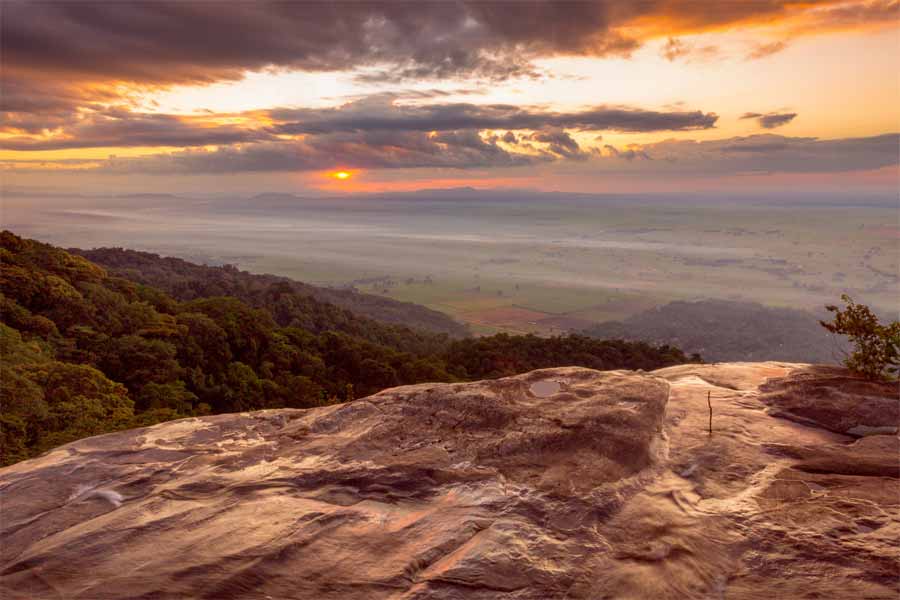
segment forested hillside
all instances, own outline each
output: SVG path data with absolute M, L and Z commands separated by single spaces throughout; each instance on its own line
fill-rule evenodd
M 275 317 L 281 325 L 287 325 L 299 313 L 312 315 L 304 326 L 320 330 L 331 329 L 336 321 L 347 321 L 333 310 L 336 306 L 384 323 L 402 325 L 430 332 L 445 333 L 453 337 L 462 337 L 468 334 L 467 327 L 444 314 L 420 305 L 358 292 L 354 290 L 319 287 L 269 274 L 252 274 L 230 265 L 215 267 L 194 264 L 180 259 L 120 248 L 101 248 L 91 250 L 69 249 L 72 253 L 78 254 L 105 268 L 112 274 L 161 289 L 178 300 L 190 300 L 201 297 L 222 296 L 234 296 L 254 306 L 272 309 Z M 283 304 L 281 296 L 290 291 L 304 298 L 305 305 L 296 311 Z M 323 304 L 335 305 L 324 309 Z
M 832 335 L 818 324 L 825 314 L 816 315 L 808 311 L 764 306 L 756 303 L 715 300 L 693 301 L 677 301 L 640 313 L 623 321 L 602 323 L 585 331 L 587 335 L 602 339 L 617 338 L 675 345 L 687 352 L 700 353 L 708 361 L 750 361 L 773 360 L 819 363 L 835 363 L 840 362 L 845 343 L 841 336 Z
M 160 289 L 111 275 L 84 257 L 4 231 L 0 236 L 0 349 L 2 353 L 2 433 L 0 437 L 3 464 L 15 462 L 80 437 L 187 416 L 280 407 L 306 407 L 349 400 L 397 385 L 430 381 L 456 381 L 503 376 L 541 367 L 576 365 L 601 369 L 624 368 L 651 369 L 688 361 L 678 349 L 574 336 L 547 340 L 531 336 L 499 336 L 451 341 L 445 336 L 379 323 L 301 294 L 281 281 L 243 293 L 253 304 L 232 296 L 193 297 L 181 302 Z

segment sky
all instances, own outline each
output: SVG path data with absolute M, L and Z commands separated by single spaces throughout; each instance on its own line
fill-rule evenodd
M 823 190 L 848 192 L 897 190 L 900 144 L 900 2 L 896 0 L 834 1 L 730 0 L 598 0 L 590 2 L 349 2 L 225 3 L 187 2 L 3 2 L 1 9 L 0 165 L 4 190 L 78 193 L 363 192 L 464 186 L 590 192 L 744 191 Z

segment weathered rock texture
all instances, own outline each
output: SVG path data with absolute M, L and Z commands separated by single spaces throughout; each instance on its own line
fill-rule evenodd
M 0 596 L 7 598 L 183 598 L 438 599 L 897 598 L 900 588 L 900 500 L 897 435 L 849 436 L 846 431 L 877 433 L 897 424 L 897 388 L 872 389 L 842 373 L 780 363 L 679 366 L 652 373 L 600 372 L 574 368 L 542 370 L 504 380 L 396 388 L 349 404 L 310 410 L 277 410 L 185 420 L 80 441 L 1 471 Z M 713 404 L 713 434 L 708 433 L 707 393 Z M 828 398 L 826 409 L 808 398 Z

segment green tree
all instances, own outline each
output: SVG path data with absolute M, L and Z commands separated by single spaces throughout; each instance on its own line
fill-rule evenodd
M 45 347 L 35 342 L 25 342 L 18 331 L 4 324 L 0 324 L 0 402 L 0 465 L 6 465 L 28 458 L 31 454 L 32 441 L 28 433 L 33 426 L 47 418 L 48 410 L 42 387 L 23 372 L 33 366 L 49 364 L 51 360 Z
M 4 465 L 23 460 L 55 446 L 86 437 L 130 426 L 133 415 L 133 405 L 124 386 L 110 380 L 99 371 L 89 366 L 66 363 L 55 360 L 46 344 L 24 341 L 19 332 L 0 323 L 0 404 L 3 408 L 0 412 L 0 464 Z
M 148 383 L 163 383 L 177 381 L 182 370 L 176 359 L 177 350 L 173 344 L 159 340 L 149 340 L 133 334 L 109 340 L 97 351 L 101 357 L 99 365 L 103 372 L 116 381 L 124 383 L 129 390 L 136 393 Z
M 108 379 L 100 371 L 88 366 L 71 364 L 54 361 L 48 365 L 29 370 L 28 375 L 43 388 L 48 411 L 47 419 L 42 420 L 36 433 L 37 441 L 35 449 L 40 452 L 68 442 L 130 426 L 133 415 L 133 405 L 124 386 Z
M 171 409 L 176 415 L 191 416 L 194 404 L 199 400 L 196 395 L 187 390 L 183 381 L 161 383 L 148 383 L 142 387 L 136 399 L 135 408 L 141 411 L 157 409 Z
M 188 311 L 204 314 L 211 319 L 226 333 L 231 353 L 236 360 L 255 368 L 260 365 L 262 356 L 270 343 L 275 325 L 270 314 L 263 310 L 255 309 L 235 298 L 224 297 L 196 300 L 185 305 Z
M 225 382 L 226 389 L 223 400 L 225 401 L 228 411 L 246 411 L 260 409 L 266 407 L 265 389 L 263 383 L 250 366 L 240 362 L 231 362 L 227 368 Z
M 872 379 L 896 378 L 900 364 L 900 322 L 895 321 L 883 326 L 876 315 L 866 305 L 855 303 L 850 296 L 845 294 L 840 297 L 845 304 L 844 309 L 834 305 L 825 306 L 827 310 L 835 315 L 831 322 L 819 321 L 830 332 L 847 336 L 853 345 L 853 350 L 845 359 L 845 364 L 850 370 Z
M 184 334 L 176 342 L 178 349 L 178 358 L 181 364 L 187 367 L 195 367 L 212 372 L 224 371 L 232 356 L 229 346 L 227 333 L 212 319 L 203 313 L 185 312 L 177 315 L 177 324 L 183 328 Z

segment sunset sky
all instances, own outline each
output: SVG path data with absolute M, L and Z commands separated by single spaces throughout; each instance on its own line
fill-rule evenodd
M 315 3 L 116 2 L 2 3 L 2 125 L 0 158 L 5 189 L 84 192 L 363 191 L 468 186 L 574 191 L 773 190 L 789 189 L 888 190 L 897 187 L 900 114 L 900 4 L 897 0 L 782 2 L 778 0 L 609 0 L 584 3 L 549 2 Z

